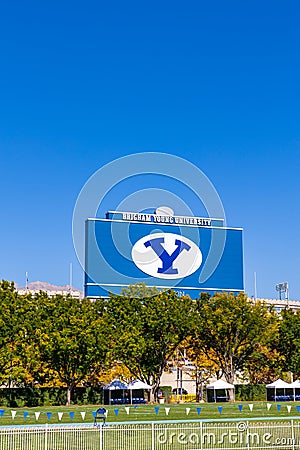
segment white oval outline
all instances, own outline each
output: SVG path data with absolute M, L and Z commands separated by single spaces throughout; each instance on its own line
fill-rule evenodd
M 132 248 L 131 254 L 132 260 L 136 267 L 144 273 L 154 278 L 173 280 L 176 279 L 183 279 L 191 275 L 198 270 L 202 263 L 202 253 L 198 245 L 187 237 L 174 233 L 158 232 L 160 233 L 152 233 L 143 237 L 136 241 Z M 155 238 L 160 238 L 165 237 L 174 239 L 174 244 L 176 239 L 178 239 L 187 244 L 193 249 L 196 250 L 196 255 L 194 256 L 194 260 L 189 270 L 185 271 L 184 274 L 181 270 L 179 274 L 158 274 L 157 271 L 157 262 L 161 261 L 155 251 L 148 248 L 146 248 L 144 253 L 149 253 L 150 250 L 150 257 L 152 254 L 152 260 L 145 263 L 138 263 L 134 254 L 135 251 L 139 253 L 136 247 L 143 246 L 147 240 Z M 191 255 L 183 250 L 174 261 L 175 266 L 177 260 L 182 260 L 182 258 L 189 258 Z M 149 266 L 151 267 L 155 266 L 156 272 L 153 274 L 153 269 L 149 270 Z

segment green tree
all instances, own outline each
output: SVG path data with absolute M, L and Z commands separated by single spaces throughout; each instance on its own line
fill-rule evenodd
M 153 386 L 153 395 L 157 393 L 162 373 L 177 346 L 189 335 L 192 324 L 194 310 L 192 300 L 188 297 L 178 297 L 174 291 L 166 291 L 159 293 L 151 288 L 146 288 L 144 284 L 124 290 L 123 295 L 111 295 L 107 305 L 107 319 L 109 328 L 111 332 L 111 350 L 112 358 L 121 360 L 124 365 L 128 368 L 133 376 Z
M 257 346 L 266 342 L 276 326 L 276 316 L 266 305 L 260 302 L 252 303 L 244 293 L 240 293 L 236 296 L 228 293 L 219 293 L 214 296 L 202 295 L 197 302 L 198 316 L 196 327 L 194 331 L 193 341 L 193 345 L 203 350 L 204 353 L 216 363 L 220 370 L 219 375 L 224 376 L 228 383 L 233 383 L 236 372 L 243 370 L 246 362 Z
M 258 344 L 255 348 L 253 352 L 249 357 L 245 363 L 245 374 L 244 378 L 251 384 L 267 384 L 282 376 L 282 365 L 284 362 L 284 356 L 280 354 L 277 348 L 272 345 L 272 338 L 271 341 L 265 345 Z
M 296 312 L 290 309 L 286 309 L 281 312 L 281 319 L 279 322 L 279 330 L 278 349 L 280 353 L 284 356 L 283 368 L 285 371 L 289 371 L 293 373 L 296 377 L 300 377 L 300 312 L 298 309 Z
M 160 294 L 160 291 L 155 287 L 150 287 L 146 285 L 146 284 L 142 282 L 137 283 L 133 285 L 131 283 L 128 287 L 124 287 L 122 290 L 121 295 L 122 296 L 128 297 L 132 299 L 135 298 L 143 299 L 145 298 L 149 298 Z
M 23 310 L 23 303 L 16 290 L 13 282 L 2 280 L 0 283 L 0 384 L 6 384 L 11 388 L 12 383 L 16 384 L 16 382 L 22 381 L 22 364 L 17 349 L 22 333 L 24 317 Z
M 61 382 L 67 386 L 67 405 L 71 403 L 71 395 L 74 388 L 89 377 L 94 370 L 100 370 L 101 366 L 105 359 L 107 338 L 105 335 L 104 323 L 102 318 L 103 312 L 101 309 L 99 302 L 94 303 L 86 299 L 81 300 L 68 297 L 57 296 L 53 298 L 45 298 L 44 296 L 40 298 L 38 312 L 39 310 L 39 318 L 35 332 L 39 346 L 41 358 L 48 368 L 55 372 Z
M 45 326 L 41 312 L 41 306 L 43 309 L 49 299 L 46 292 L 40 291 L 39 293 L 33 296 L 29 293 L 20 297 L 22 304 L 22 327 L 20 331 L 20 338 L 17 342 L 16 347 L 17 353 L 22 365 L 23 373 L 23 381 L 25 385 L 35 386 L 36 384 L 41 385 L 45 385 L 49 381 L 50 373 L 52 378 L 51 382 L 53 385 L 53 379 L 54 373 L 49 367 L 46 361 L 43 360 L 39 343 L 40 330 L 45 330 Z

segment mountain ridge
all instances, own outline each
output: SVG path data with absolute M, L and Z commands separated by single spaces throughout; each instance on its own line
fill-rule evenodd
M 70 290 L 82 293 L 82 291 L 72 286 L 68 285 L 60 286 L 52 284 L 48 282 L 39 281 L 36 281 L 28 283 L 27 288 L 30 290 L 52 291 L 70 291 Z M 19 290 L 25 290 L 27 286 L 17 286 L 18 291 Z

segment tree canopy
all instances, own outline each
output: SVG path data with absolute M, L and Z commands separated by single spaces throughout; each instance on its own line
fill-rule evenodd
M 292 372 L 296 377 L 300 377 L 300 311 L 294 311 L 290 309 L 284 309 L 281 314 L 281 319 L 279 322 L 279 327 L 278 348 L 280 353 L 284 355 L 283 366 L 284 370 Z
M 35 332 L 42 361 L 57 374 L 59 378 L 67 387 L 67 404 L 70 404 L 72 390 L 81 382 L 86 379 L 95 367 L 99 367 L 99 362 L 104 361 L 107 347 L 107 341 L 104 331 L 104 324 L 102 315 L 98 308 L 98 302 L 94 303 L 86 299 L 81 300 L 68 297 L 57 296 L 46 300 L 43 298 L 39 308 L 40 319 Z
M 201 295 L 197 303 L 198 316 L 194 333 L 194 346 L 200 347 L 207 356 L 214 361 L 219 368 L 219 376 L 224 375 L 227 382 L 232 383 L 237 372 L 244 369 L 246 361 L 252 354 L 259 344 L 266 342 L 272 332 L 276 327 L 276 316 L 266 305 L 260 302 L 251 302 L 243 292 L 236 295 L 225 293 L 219 293 L 211 297 L 206 294 Z
M 19 295 L 13 283 L 3 280 L 0 285 L 0 384 L 10 386 L 65 386 L 67 390 L 66 403 L 72 402 L 72 391 L 76 386 L 85 384 L 96 385 L 101 379 L 108 383 L 117 374 L 127 380 L 137 378 L 153 386 L 153 394 L 158 391 L 162 374 L 178 349 L 184 348 L 196 367 L 195 376 L 201 372 L 201 379 L 224 376 L 231 384 L 238 375 L 251 382 L 267 383 L 289 371 L 300 377 L 300 313 L 287 309 L 279 315 L 262 302 L 251 302 L 243 292 L 237 295 L 221 293 L 211 296 L 204 292 L 196 301 L 187 296 L 180 296 L 171 290 L 160 290 L 141 284 L 130 286 L 119 295 L 111 295 L 109 299 L 92 300 L 58 296 L 50 298 L 44 291 L 36 295 Z
M 145 292 L 146 296 L 136 296 L 135 290 L 127 289 L 122 296 L 112 295 L 108 301 L 107 310 L 107 315 L 111 330 L 112 340 L 112 351 L 115 358 L 120 359 L 135 377 L 154 386 L 153 393 L 157 391 L 162 373 L 177 346 L 190 334 L 193 321 L 193 301 L 188 297 L 180 297 L 173 291 L 166 291 L 153 295 L 153 290 Z

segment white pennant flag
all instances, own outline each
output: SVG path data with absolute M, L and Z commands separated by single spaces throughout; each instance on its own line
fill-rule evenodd
M 165 410 L 166 415 L 168 416 L 169 415 L 170 407 L 166 407 Z
M 125 407 L 126 414 L 128 415 L 130 410 L 130 407 Z
M 187 416 L 190 412 L 190 408 L 188 406 L 186 409 L 186 414 Z
M 267 410 L 269 411 L 272 405 L 273 404 L 267 403 Z
M 287 405 L 287 409 L 290 414 L 291 411 L 291 405 Z
M 82 419 L 83 421 L 85 418 L 86 412 L 84 411 L 85 412 L 80 412 Z
M 14 419 L 16 415 L 16 412 L 18 411 L 12 410 L 11 413 L 12 419 Z
M 63 416 L 63 412 L 58 412 L 58 418 L 60 422 Z
M 251 412 L 253 409 L 253 404 L 249 404 L 249 408 Z
M 35 412 L 35 416 L 36 420 L 38 420 L 40 415 L 40 412 Z

